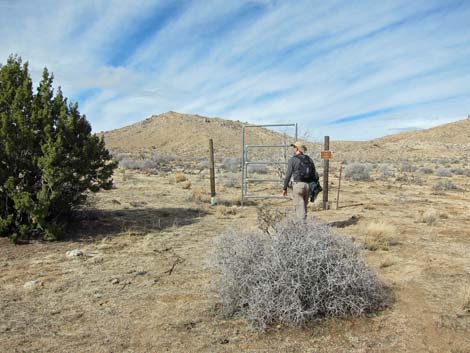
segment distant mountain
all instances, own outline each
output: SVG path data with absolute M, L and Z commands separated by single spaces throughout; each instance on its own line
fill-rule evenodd
M 465 160 L 470 157 L 470 118 L 442 125 L 428 129 L 403 132 L 360 143 L 348 143 L 338 142 L 337 144 L 339 153 L 338 157 L 349 160 L 369 160 L 373 161 L 400 160 L 408 160 L 428 158 L 435 159 L 444 159 L 448 158 Z
M 154 115 L 138 123 L 118 129 L 102 133 L 108 148 L 115 151 L 137 152 L 150 151 L 165 155 L 174 155 L 199 158 L 207 156 L 209 139 L 213 139 L 215 152 L 219 158 L 228 157 L 241 157 L 242 131 L 243 122 L 227 120 L 219 118 L 209 118 L 197 115 L 183 114 L 172 111 L 158 115 Z M 285 139 L 284 135 L 264 128 L 252 128 L 247 133 L 247 144 L 282 144 Z M 290 144 L 293 138 L 286 137 Z
M 163 155 L 168 155 L 192 158 L 202 158 L 207 157 L 209 140 L 213 138 L 216 158 L 233 157 L 241 157 L 241 139 L 243 122 L 171 112 L 156 115 L 135 124 L 118 129 L 102 133 L 108 148 L 118 152 L 154 152 Z M 330 148 L 333 152 L 333 162 L 342 161 L 369 161 L 380 162 L 429 158 L 460 158 L 464 159 L 470 156 L 470 119 L 466 119 L 424 130 L 404 132 L 368 141 L 359 142 L 337 141 L 331 135 Z M 293 138 L 264 128 L 256 128 L 248 130 L 246 144 L 283 144 L 286 139 L 288 143 L 293 142 Z M 318 160 L 322 144 L 313 142 L 307 144 L 311 156 Z M 266 155 L 279 154 L 280 150 L 265 150 Z
M 376 139 L 375 141 L 380 142 L 416 141 L 449 144 L 466 144 L 470 143 L 470 119 L 466 119 L 446 124 L 440 125 L 436 127 L 424 130 L 404 132 Z

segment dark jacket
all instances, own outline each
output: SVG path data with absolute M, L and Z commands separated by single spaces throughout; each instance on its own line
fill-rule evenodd
M 297 181 L 301 181 L 299 179 L 299 170 L 301 163 L 301 162 L 299 158 L 300 157 L 294 156 L 288 161 L 288 166 L 286 176 L 284 181 L 284 185 L 283 190 L 287 190 L 291 177 L 293 177 L 293 180 L 297 182 Z M 304 156 L 310 159 L 310 157 L 306 155 L 302 155 Z

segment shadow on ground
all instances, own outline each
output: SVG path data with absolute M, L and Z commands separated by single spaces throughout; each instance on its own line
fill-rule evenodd
M 208 214 L 206 211 L 194 208 L 135 208 L 133 209 L 103 210 L 89 209 L 77 211 L 66 237 L 60 239 L 63 241 L 92 241 L 107 236 L 112 236 L 125 233 L 136 236 L 149 234 L 148 233 L 161 231 L 167 228 L 184 226 L 192 224 Z

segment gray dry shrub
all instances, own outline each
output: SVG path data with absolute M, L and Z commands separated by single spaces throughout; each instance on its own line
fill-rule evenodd
M 433 190 L 437 191 L 454 190 L 458 190 L 459 188 L 458 186 L 451 181 L 446 179 L 447 180 L 441 180 L 437 181 L 437 183 L 432 186 Z
M 241 162 L 239 158 L 224 158 L 221 165 L 221 168 L 225 170 L 233 173 L 238 172 L 240 168 Z
M 160 164 L 169 162 L 172 157 L 164 156 L 159 155 L 155 153 L 149 155 L 142 155 L 138 158 L 134 158 L 131 156 L 126 157 L 119 160 L 119 167 L 127 169 L 155 169 L 159 168 Z
M 348 164 L 345 168 L 344 176 L 347 179 L 358 181 L 365 181 L 370 180 L 370 168 L 368 165 L 359 163 L 351 163 L 353 164 Z
M 251 164 L 247 166 L 249 174 L 250 173 L 262 174 L 266 174 L 270 171 L 269 170 L 266 165 L 262 164 Z
M 230 174 L 225 175 L 222 182 L 225 187 L 239 187 L 241 182 L 240 177 L 238 174 L 232 173 L 228 173 Z
M 432 168 L 428 167 L 423 167 L 419 169 L 419 172 L 423 174 L 431 174 L 435 171 Z
M 301 326 L 318 317 L 340 317 L 350 315 L 359 315 L 381 309 L 385 306 L 387 296 L 384 286 L 373 271 L 367 267 L 361 257 L 360 249 L 349 238 L 334 234 L 328 226 L 312 220 L 306 222 L 289 220 L 278 224 L 274 232 L 269 235 L 259 230 L 245 231 L 230 230 L 217 238 L 215 242 L 214 263 L 220 274 L 215 286 L 222 302 L 222 310 L 225 315 L 230 316 L 238 313 L 246 317 L 255 328 L 262 330 L 273 324 L 278 323 L 288 326 Z
M 143 161 L 141 160 L 137 160 L 130 158 L 125 158 L 119 161 L 119 165 L 121 168 L 130 169 L 143 169 Z
M 400 168 L 401 171 L 404 172 L 415 172 L 417 169 L 417 167 L 408 161 L 402 161 Z
M 266 205 L 262 205 L 257 208 L 257 225 L 259 229 L 268 234 L 276 231 L 276 225 L 288 217 L 288 211 L 286 208 L 282 208 L 270 207 Z
M 441 177 L 451 177 L 452 175 L 451 171 L 448 169 L 444 168 L 440 168 L 436 170 L 435 175 Z
M 199 161 L 198 166 L 199 169 L 208 169 L 209 167 L 209 161 L 206 159 Z
M 388 165 L 384 164 L 383 164 L 378 167 L 379 179 L 386 179 L 394 176 L 394 172 L 393 171 Z
M 110 151 L 112 158 L 114 161 L 118 162 L 127 157 L 128 155 L 128 154 L 115 151 Z
M 418 185 L 423 185 L 423 183 L 424 183 L 422 178 L 416 175 L 412 174 L 404 174 L 395 178 L 395 181 L 400 183 L 402 184 L 413 185 L 411 184 Z
M 450 172 L 455 175 L 464 175 L 469 176 L 470 172 L 469 174 L 470 171 L 462 168 L 453 168 L 455 169 L 451 169 Z

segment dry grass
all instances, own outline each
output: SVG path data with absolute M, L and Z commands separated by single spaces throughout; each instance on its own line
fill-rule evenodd
M 198 186 L 199 187 L 194 187 L 191 191 L 191 195 L 190 199 L 193 201 L 204 203 L 209 203 L 210 201 L 210 195 L 206 188 Z
M 463 292 L 462 299 L 462 308 L 466 313 L 470 313 L 470 286 L 466 286 L 462 291 Z
M 388 250 L 390 246 L 396 243 L 394 237 L 397 233 L 396 227 L 390 224 L 383 221 L 369 223 L 365 228 L 365 233 L 364 244 L 367 249 L 372 251 L 379 250 Z
M 190 180 L 188 179 L 189 180 L 185 180 L 184 183 L 183 181 L 181 185 L 183 189 L 190 189 L 192 184 Z
M 226 217 L 233 216 L 237 215 L 238 211 L 238 208 L 235 206 L 231 206 L 231 207 L 223 205 L 218 205 L 216 209 L 216 215 L 219 217 Z
M 427 210 L 418 212 L 418 222 L 422 223 L 426 223 L 428 225 L 436 225 L 440 217 L 439 218 L 439 213 L 436 209 L 432 208 L 428 208 Z
M 380 268 L 385 268 L 393 266 L 395 263 L 395 262 L 389 259 L 385 259 L 387 260 L 382 261 L 380 265 Z
M 238 192 L 234 194 L 228 194 L 230 193 L 224 194 L 220 194 L 220 192 L 217 196 L 217 202 L 219 205 L 232 206 L 237 206 L 241 204 L 241 198 Z
M 178 183 L 183 182 L 187 180 L 187 178 L 185 174 L 181 172 L 176 172 L 174 178 L 175 176 L 175 181 Z

